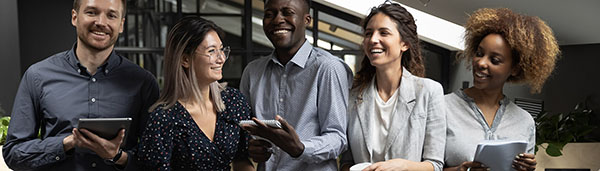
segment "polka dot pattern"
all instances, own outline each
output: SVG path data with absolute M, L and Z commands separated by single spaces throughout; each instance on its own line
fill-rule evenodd
M 154 170 L 230 170 L 230 163 L 236 158 L 247 158 L 248 154 L 247 150 L 249 136 L 246 131 L 242 130 L 237 123 L 241 120 L 250 119 L 251 115 L 251 110 L 243 95 L 237 90 L 232 88 L 228 88 L 221 92 L 222 98 L 226 106 L 225 111 L 217 113 L 217 120 L 215 128 L 215 132 L 212 143 L 196 124 L 186 109 L 179 102 L 169 109 L 165 110 L 159 107 L 151 113 L 139 144 L 137 156 L 141 166 Z

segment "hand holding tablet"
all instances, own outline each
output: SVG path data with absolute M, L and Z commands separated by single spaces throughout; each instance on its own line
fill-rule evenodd
M 116 137 L 121 129 L 126 129 L 125 135 L 127 135 L 127 130 L 133 118 L 80 118 L 78 122 L 78 129 L 85 129 L 107 140 L 110 140 Z

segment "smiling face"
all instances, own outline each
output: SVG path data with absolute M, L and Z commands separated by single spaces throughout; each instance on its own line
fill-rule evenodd
M 365 30 L 363 44 L 363 48 L 364 52 L 370 60 L 370 64 L 378 68 L 390 65 L 401 65 L 401 58 L 402 52 L 407 51 L 409 47 L 405 42 L 403 42 L 396 23 L 388 16 L 382 13 L 378 13 L 369 20 Z
M 222 79 L 222 67 L 225 61 L 224 55 L 220 49 L 223 49 L 223 44 L 220 39 L 218 34 L 214 30 L 210 30 L 206 35 L 202 42 L 197 47 L 193 54 L 193 60 L 190 61 L 188 57 L 184 57 L 182 65 L 186 69 L 193 68 L 197 79 L 201 84 L 205 84 L 207 85 L 215 81 Z M 211 59 L 210 55 L 214 56 L 218 55 L 218 57 Z M 194 67 L 189 66 L 193 62 Z
M 305 39 L 305 27 L 310 23 L 311 19 L 310 15 L 306 12 L 308 7 L 306 5 L 302 0 L 268 0 L 265 5 L 265 10 L 263 20 L 263 29 L 265 34 L 276 49 L 295 50 L 299 49 L 302 45 Z
M 72 25 L 76 27 L 78 39 L 78 44 L 95 50 L 100 51 L 110 48 L 116 43 L 118 36 L 123 30 L 124 17 L 122 17 L 123 9 L 122 0 L 81 0 L 79 9 L 76 11 L 72 9 Z
M 489 34 L 482 39 L 472 60 L 473 77 L 474 87 L 478 89 L 502 89 L 503 85 L 511 75 L 516 75 L 518 71 L 517 67 L 513 67 L 513 60 L 510 47 L 507 41 L 499 34 Z

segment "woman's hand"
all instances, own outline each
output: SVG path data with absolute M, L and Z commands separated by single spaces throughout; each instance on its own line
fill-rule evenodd
M 365 171 L 399 171 L 408 170 L 408 163 L 407 165 L 408 160 L 402 159 L 393 159 L 385 161 L 375 163 L 364 169 L 362 170 Z
M 530 171 L 535 170 L 536 166 L 537 163 L 535 159 L 535 154 L 523 153 L 516 156 L 515 160 L 513 160 L 513 165 L 511 166 L 515 169 L 519 171 Z
M 486 171 L 490 169 L 481 163 L 474 161 L 467 161 L 469 162 L 464 162 L 460 164 L 457 168 L 458 171 Z

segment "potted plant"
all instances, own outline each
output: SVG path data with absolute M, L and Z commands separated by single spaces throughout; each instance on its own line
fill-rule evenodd
M 5 144 L 7 133 L 10 120 L 10 116 L 5 116 L 0 118 L 0 146 Z
M 543 113 L 536 118 L 536 154 L 539 147 L 544 148 L 547 154 L 554 157 L 561 156 L 563 148 L 567 143 L 574 142 L 593 142 L 586 136 L 597 128 L 597 126 L 590 122 L 592 121 L 592 110 L 588 109 L 581 103 L 576 105 L 573 111 L 566 113 L 551 114 L 548 112 L 541 112 Z M 548 143 L 546 147 L 541 146 L 543 143 Z
M 588 105 L 580 103 L 571 111 L 567 113 L 562 113 L 552 114 L 548 112 L 542 112 L 536 119 L 536 150 L 537 170 L 543 170 L 547 168 L 574 169 L 572 168 L 588 168 L 592 170 L 600 170 L 600 165 L 597 161 L 600 156 L 600 139 L 597 133 L 600 131 L 598 125 L 600 118 L 598 114 L 593 112 Z M 594 107 L 593 109 L 599 109 Z

